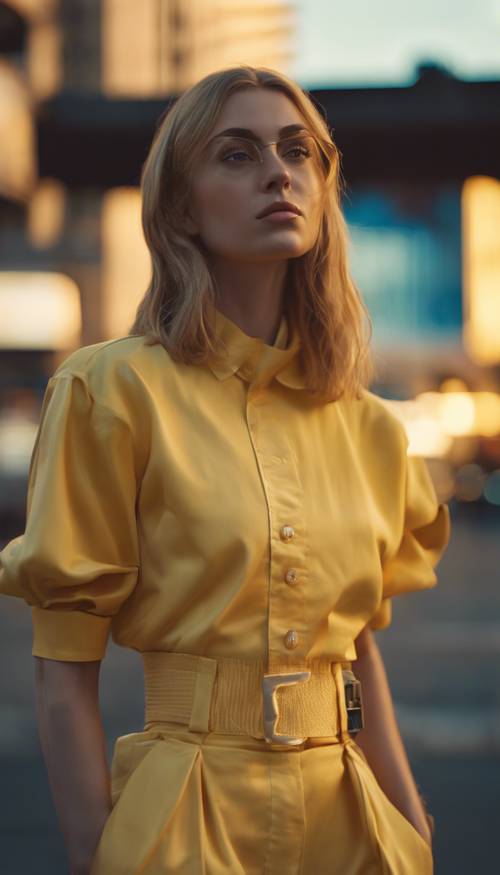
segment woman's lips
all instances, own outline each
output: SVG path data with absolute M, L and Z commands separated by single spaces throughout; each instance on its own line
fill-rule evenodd
M 276 222 L 281 222 L 299 218 L 299 215 L 297 213 L 290 211 L 276 211 L 269 213 L 261 218 L 266 220 L 270 220 Z

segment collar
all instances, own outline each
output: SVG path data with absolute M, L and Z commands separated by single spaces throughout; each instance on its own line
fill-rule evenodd
M 300 336 L 295 328 L 290 331 L 287 316 L 283 312 L 276 338 L 273 345 L 266 344 L 261 338 L 249 336 L 234 322 L 216 308 L 215 313 L 215 328 L 217 336 L 223 345 L 221 355 L 217 357 L 212 356 L 208 365 L 219 380 L 224 380 L 236 373 L 243 379 L 251 383 L 266 387 L 274 377 L 282 384 L 291 388 L 300 389 L 306 388 L 305 379 L 301 366 L 299 353 L 301 345 Z M 226 355 L 223 351 L 225 345 Z

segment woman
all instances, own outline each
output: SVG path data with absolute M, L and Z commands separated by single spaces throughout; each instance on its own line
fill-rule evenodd
M 152 259 L 152 278 L 128 336 L 80 348 L 67 357 L 48 383 L 30 469 L 27 530 L 2 550 L 1 591 L 25 599 L 32 607 L 40 736 L 73 875 L 261 875 L 425 875 L 432 872 L 431 829 L 398 730 L 383 665 L 372 631 L 390 625 L 392 595 L 435 585 L 435 567 L 449 539 L 449 511 L 437 499 L 423 459 L 408 456 L 404 427 L 366 386 L 372 372 L 362 321 L 368 316 L 347 269 L 347 229 L 341 212 L 339 155 L 320 112 L 298 85 L 274 70 L 242 66 L 213 73 L 182 94 L 162 119 L 143 170 L 143 228 Z M 111 632 L 115 643 L 138 650 L 144 662 L 146 698 L 145 729 L 117 738 L 109 776 L 98 699 L 98 670 Z M 363 692 L 364 728 L 353 738 L 360 709 L 343 688 L 353 661 Z

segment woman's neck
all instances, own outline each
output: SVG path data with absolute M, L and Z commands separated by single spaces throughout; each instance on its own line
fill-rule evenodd
M 241 328 L 243 332 L 252 337 L 257 337 L 272 346 L 277 335 L 284 307 L 287 262 L 255 262 L 251 263 L 229 262 L 224 259 L 216 262 L 212 261 L 211 268 L 217 287 L 217 296 L 216 305 L 219 310 Z

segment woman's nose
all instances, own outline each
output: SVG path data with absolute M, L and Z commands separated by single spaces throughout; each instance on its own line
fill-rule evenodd
M 265 187 L 272 181 L 277 181 L 282 184 L 290 184 L 291 180 L 291 175 L 289 170 L 285 165 L 283 161 L 277 153 L 268 149 L 266 155 L 262 154 L 262 167 Z

